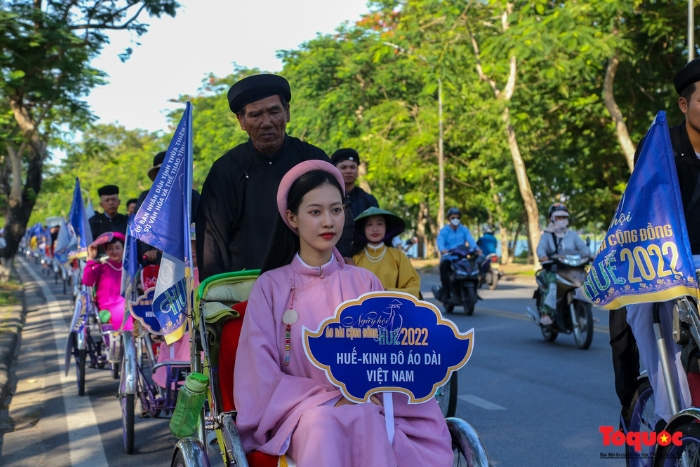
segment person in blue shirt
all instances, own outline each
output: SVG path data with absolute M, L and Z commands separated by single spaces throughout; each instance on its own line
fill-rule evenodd
M 477 242 L 477 244 L 481 249 L 484 255 L 487 256 L 491 254 L 495 254 L 497 250 L 498 242 L 497 238 L 494 235 L 491 226 L 487 225 L 484 228 L 484 233 L 481 238 Z
M 449 273 L 450 269 L 450 258 L 449 251 L 454 248 L 466 245 L 470 248 L 476 248 L 480 251 L 475 240 L 467 227 L 461 224 L 461 212 L 458 208 L 454 207 L 448 211 L 447 216 L 449 224 L 443 227 L 438 234 L 437 243 L 438 250 L 441 256 L 440 267 L 440 277 L 442 285 L 440 301 L 444 301 L 448 299 L 450 295 Z

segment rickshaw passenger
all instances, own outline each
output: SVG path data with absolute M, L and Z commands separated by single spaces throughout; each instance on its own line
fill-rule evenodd
M 316 329 L 321 321 L 332 315 L 339 304 L 368 292 L 383 290 L 379 280 L 367 270 L 345 264 L 335 246 L 342 232 L 345 216 L 343 209 L 343 180 L 337 169 L 327 162 L 313 160 L 300 163 L 285 175 L 278 190 L 277 202 L 280 215 L 274 235 L 276 242 L 270 245 L 263 267 L 263 273 L 253 286 L 242 328 L 234 375 L 234 400 L 238 410 L 237 424 L 246 453 L 255 450 L 272 455 L 288 455 L 301 467 L 328 465 L 343 467 L 427 466 L 444 467 L 452 465 L 451 439 L 440 410 L 434 399 L 426 403 L 409 405 L 406 395 L 394 394 L 395 437 L 392 446 L 386 433 L 382 395 L 373 396 L 370 403 L 355 404 L 344 397 L 306 357 L 302 345 L 302 327 Z
M 120 232 L 113 232 L 111 241 L 105 244 L 105 249 L 108 259 L 104 262 L 95 261 L 98 253 L 98 247 L 93 243 L 88 248 L 88 260 L 84 269 L 82 282 L 85 286 L 96 286 L 96 299 L 103 322 L 110 322 L 115 329 L 120 329 L 124 318 L 124 298 L 120 295 L 122 268 L 122 261 L 125 237 Z M 124 330 L 132 330 L 133 320 L 129 315 L 124 326 Z M 108 314 L 102 311 L 110 312 Z
M 405 229 L 405 221 L 391 212 L 374 207 L 370 207 L 355 218 L 355 243 L 357 252 L 353 257 L 353 263 L 357 266 L 367 269 L 379 278 L 385 290 L 405 292 L 419 299 L 420 289 L 420 277 L 408 258 L 402 251 L 392 246 L 392 239 L 402 233 Z

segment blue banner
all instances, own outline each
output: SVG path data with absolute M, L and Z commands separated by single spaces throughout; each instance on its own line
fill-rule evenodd
M 698 287 L 694 269 L 677 175 L 665 112 L 659 112 L 646 135 L 640 156 L 608 230 L 582 288 L 586 296 L 596 305 L 610 309 L 615 309 L 631 304 L 667 301 L 685 295 L 698 296 Z
M 122 269 L 121 288 L 120 292 L 123 297 L 128 300 L 127 293 L 128 286 L 132 283 L 137 273 L 139 265 L 138 260 L 138 252 L 135 238 L 131 235 L 129 226 L 127 229 L 122 264 Z
M 72 227 L 74 231 L 78 236 L 79 241 L 78 245 L 81 250 L 86 250 L 87 246 L 91 244 L 93 240 L 88 220 L 82 198 L 79 178 L 76 178 L 74 189 L 73 198 L 69 214 L 69 223 Z
M 66 263 L 68 260 L 68 255 L 76 246 L 78 241 L 77 237 L 73 231 L 72 226 L 66 223 L 62 217 L 60 220 L 59 230 L 55 246 L 54 254 L 56 259 L 62 264 Z
M 132 316 L 140 322 L 150 333 L 160 335 L 161 333 L 161 326 L 153 309 L 153 301 L 155 292 L 155 288 L 148 288 L 141 296 L 137 297 L 135 301 L 128 301 L 128 307 Z
M 466 364 L 473 350 L 473 329 L 462 334 L 451 321 L 442 318 L 440 311 L 430 303 L 417 300 L 409 294 L 397 292 L 373 292 L 339 305 L 335 315 L 323 321 L 315 332 L 303 327 L 303 341 L 306 355 L 313 364 L 324 371 L 331 382 L 349 399 L 356 402 L 365 402 L 376 392 L 400 392 L 408 395 L 410 403 L 422 403 L 433 397 L 438 388 L 446 384 L 452 373 Z
M 131 233 L 135 238 L 163 251 L 161 265 L 153 303 L 153 310 L 160 324 L 166 342 L 170 344 L 178 340 L 184 333 L 186 323 L 187 309 L 191 304 L 191 245 L 190 234 L 191 212 L 192 172 L 192 108 L 189 101 L 168 148 L 163 162 L 153 184 L 139 210 L 128 225 Z

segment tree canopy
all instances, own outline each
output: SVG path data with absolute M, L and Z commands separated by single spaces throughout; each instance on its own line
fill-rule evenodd
M 278 52 L 284 64 L 282 73 L 292 84 L 291 121 L 287 131 L 331 153 L 341 147 L 355 147 L 362 156 L 362 179 L 383 206 L 405 217 L 409 226 L 431 243 L 438 230 L 438 89 L 442 83 L 446 205 L 463 208 L 472 227 L 485 222 L 500 226 L 504 241 L 531 219 L 522 180 L 527 182 L 538 214 L 557 200 L 570 204 L 576 227 L 604 228 L 614 211 L 630 173 L 628 149 L 641 139 L 657 110 L 668 110 L 670 121 L 681 120 L 671 79 L 687 60 L 687 45 L 678 24 L 685 24 L 686 1 L 644 2 L 637 0 L 508 1 L 386 0 L 370 2 L 370 11 L 359 22 L 341 25 L 334 34 L 321 34 L 296 49 Z M 201 186 L 213 162 L 229 149 L 248 139 L 227 107 L 226 91 L 238 78 L 261 71 L 239 67 L 226 77 L 209 76 L 200 90 L 179 96 L 194 103 L 195 186 Z M 79 169 L 75 165 L 107 163 L 124 170 L 122 191 L 137 192 L 152 156 L 166 144 L 159 136 L 107 126 L 93 129 L 88 136 L 103 145 L 102 154 L 91 159 L 88 144 L 77 148 L 51 178 L 53 184 Z M 40 197 L 42 215 L 61 203 L 54 202 L 68 188 L 64 185 Z M 89 182 L 94 187 L 108 172 L 97 172 Z M 91 79 L 99 82 L 100 74 L 93 70 Z M 521 163 L 525 180 L 515 171 Z M 536 225 L 542 225 L 543 217 L 536 214 Z

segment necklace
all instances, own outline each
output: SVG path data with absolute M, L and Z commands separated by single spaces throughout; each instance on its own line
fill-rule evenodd
M 369 261 L 375 263 L 381 261 L 384 257 L 387 251 L 386 245 L 385 247 L 382 252 L 382 253 L 377 256 L 372 256 L 369 252 L 366 246 L 364 249 L 364 251 Z
M 116 271 L 120 271 L 122 270 L 122 266 L 118 267 L 118 268 L 114 266 L 108 261 L 107 260 L 106 264 Z
M 283 317 L 283 322 L 286 326 L 285 333 L 285 353 L 284 362 L 285 366 L 288 366 L 290 362 L 290 352 L 291 330 L 291 325 L 297 322 L 298 318 L 298 313 L 294 309 L 295 288 L 296 287 L 292 286 L 291 291 L 290 304 L 289 309 L 284 312 Z

